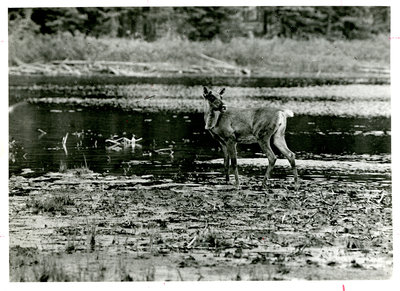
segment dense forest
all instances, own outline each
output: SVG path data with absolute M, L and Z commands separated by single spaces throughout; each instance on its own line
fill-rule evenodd
M 8 12 L 9 22 L 9 34 L 43 34 L 47 35 L 68 32 L 74 35 L 80 34 L 85 36 L 100 37 L 138 38 L 148 41 L 153 41 L 168 36 L 176 36 L 195 41 L 211 40 L 217 38 L 223 41 L 228 41 L 235 37 L 260 37 L 267 38 L 280 37 L 298 39 L 308 39 L 318 37 L 330 39 L 370 39 L 373 35 L 389 33 L 390 27 L 390 8 L 381 6 L 377 7 L 359 6 L 355 7 L 337 6 L 327 6 L 307 7 L 303 6 L 289 7 L 271 7 L 116 7 L 42 8 L 10 8 Z

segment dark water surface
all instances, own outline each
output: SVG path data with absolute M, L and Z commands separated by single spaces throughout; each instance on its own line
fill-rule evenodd
M 17 173 L 26 168 L 32 169 L 36 173 L 55 171 L 65 168 L 74 168 L 87 165 L 93 171 L 102 173 L 121 174 L 184 175 L 189 172 L 210 170 L 201 167 L 193 162 L 223 157 L 217 144 L 204 129 L 204 122 L 202 114 L 162 113 L 143 113 L 112 110 L 103 111 L 85 108 L 58 108 L 24 104 L 16 108 L 9 116 L 9 138 L 16 140 L 15 155 L 15 162 L 10 162 L 10 173 Z M 391 154 L 390 118 L 341 118 L 306 116 L 296 116 L 288 120 L 286 138 L 289 148 L 296 153 L 298 158 L 312 158 L 317 155 L 319 159 L 336 159 L 335 155 L 380 155 Z M 106 139 L 114 136 L 131 138 L 133 134 L 142 140 L 134 150 L 130 147 L 118 151 L 108 149 Z M 258 145 L 244 145 L 239 147 L 239 157 L 260 157 L 261 150 Z M 68 133 L 65 152 L 62 145 L 62 138 Z

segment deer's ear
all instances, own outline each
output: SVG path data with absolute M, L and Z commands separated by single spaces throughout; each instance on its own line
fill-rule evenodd
M 203 94 L 206 95 L 209 93 L 208 89 L 205 87 L 203 87 Z
M 219 93 L 222 97 L 223 93 L 224 95 L 225 89 L 226 88 L 222 88 Z

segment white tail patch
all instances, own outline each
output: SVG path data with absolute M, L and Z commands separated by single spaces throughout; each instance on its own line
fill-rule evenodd
M 283 110 L 283 112 L 286 116 L 287 117 L 293 117 L 294 115 L 293 111 L 289 110 L 290 109 L 287 109 Z

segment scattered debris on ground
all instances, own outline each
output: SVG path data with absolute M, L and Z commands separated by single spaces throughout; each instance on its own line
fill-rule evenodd
M 10 253 L 10 281 L 68 281 L 225 280 L 280 280 L 303 279 L 311 280 L 338 279 L 390 279 L 392 266 L 392 217 L 391 186 L 383 187 L 377 183 L 328 180 L 303 180 L 297 192 L 290 178 L 273 180 L 268 189 L 261 189 L 259 177 L 242 176 L 243 186 L 238 190 L 232 185 L 224 185 L 222 175 L 211 174 L 207 181 L 188 180 L 182 182 L 157 178 L 152 175 L 124 177 L 102 175 L 87 171 L 69 170 L 64 173 L 50 173 L 37 177 L 12 176 L 9 181 Z

